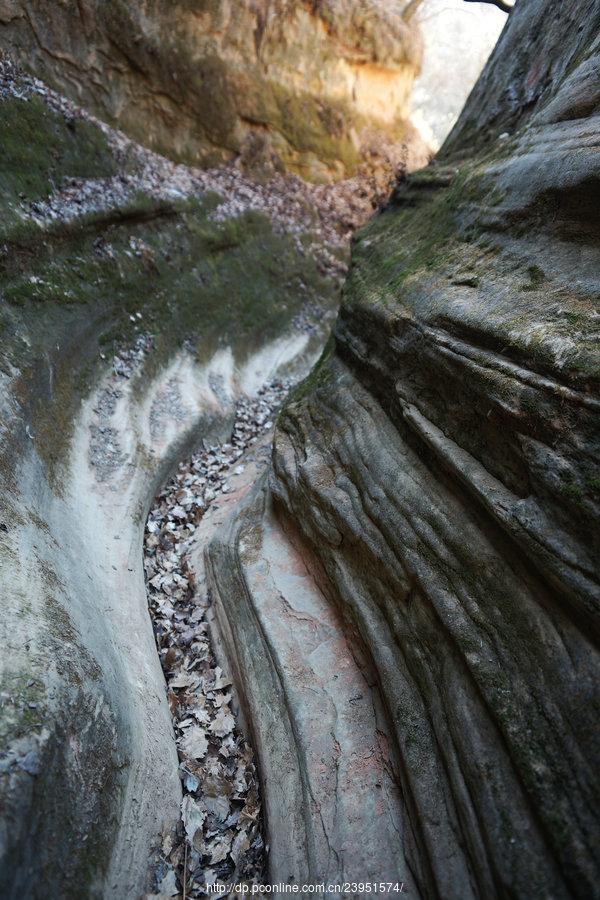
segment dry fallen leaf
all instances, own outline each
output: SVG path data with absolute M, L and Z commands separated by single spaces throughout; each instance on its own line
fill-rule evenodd
M 214 699 L 214 703 L 216 707 L 221 707 L 229 703 L 232 697 L 230 690 L 227 693 L 215 695 Z
M 210 721 L 210 717 L 208 713 L 205 709 L 201 708 L 193 709 L 193 714 L 198 722 L 202 725 L 209 725 Z
M 232 858 L 237 865 L 241 856 L 249 849 L 250 843 L 248 836 L 245 830 L 243 830 L 238 832 L 233 841 L 230 854 Z
M 211 850 L 211 857 L 210 861 L 212 865 L 223 861 L 228 854 L 231 848 L 232 840 L 231 833 L 227 833 L 217 838 L 212 845 Z
M 208 749 L 208 743 L 204 731 L 198 726 L 193 726 L 187 729 L 184 736 L 179 743 L 180 748 L 185 755 L 193 759 L 203 759 Z
M 223 673 L 220 667 L 216 665 L 215 672 L 215 681 L 213 687 L 214 690 L 221 690 L 228 687 L 232 685 L 231 679 L 224 677 Z
M 222 796 L 213 797 L 207 796 L 202 797 L 202 803 L 206 810 L 211 813 L 220 821 L 224 821 L 229 817 L 230 805 L 228 799 Z
M 194 839 L 198 831 L 201 831 L 204 822 L 206 817 L 206 813 L 201 807 L 199 803 L 193 799 L 190 795 L 186 795 L 183 799 L 181 806 L 182 818 L 186 834 L 190 844 L 194 844 Z
M 231 714 L 228 707 L 225 706 L 219 710 L 210 726 L 210 731 L 214 734 L 220 737 L 224 737 L 232 731 L 235 725 L 235 719 Z
M 198 685 L 198 680 L 196 676 L 181 671 L 175 678 L 169 680 L 169 688 L 174 689 L 172 688 L 178 689 L 191 687 Z
M 198 778 L 194 775 L 185 771 L 183 782 L 186 790 L 191 793 L 195 793 L 198 789 L 200 783 Z

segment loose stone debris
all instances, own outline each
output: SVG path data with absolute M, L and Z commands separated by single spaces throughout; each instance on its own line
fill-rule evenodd
M 206 614 L 211 600 L 197 588 L 189 562 L 190 546 L 197 526 L 218 497 L 231 491 L 230 479 L 244 472 L 243 456 L 273 425 L 274 415 L 292 385 L 289 381 L 275 380 L 263 387 L 254 399 L 240 399 L 230 441 L 203 449 L 178 467 L 178 472 L 158 496 L 147 520 L 144 545 L 144 564 L 149 604 L 158 649 L 167 682 L 167 694 L 176 734 L 183 791 L 182 822 L 178 840 L 165 836 L 156 887 L 159 897 L 178 892 L 176 880 L 189 898 L 205 898 L 207 884 L 263 884 L 266 866 L 266 851 L 261 830 L 259 785 L 252 752 L 232 712 L 233 686 L 215 662 Z
M 127 463 L 127 457 L 121 448 L 118 430 L 111 424 L 118 402 L 123 395 L 122 387 L 139 369 L 146 355 L 154 350 L 154 336 L 144 332 L 138 334 L 132 344 L 122 343 L 115 345 L 112 361 L 112 370 L 94 408 L 94 418 L 90 425 L 90 438 L 88 454 L 88 461 L 100 482 L 108 482 L 115 471 L 125 465 L 133 469 L 133 463 Z

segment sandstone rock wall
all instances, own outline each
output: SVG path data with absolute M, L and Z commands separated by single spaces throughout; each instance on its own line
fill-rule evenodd
M 136 897 L 155 888 L 150 870 L 163 833 L 178 823 L 181 791 L 170 712 L 148 612 L 142 566 L 142 532 L 154 493 L 193 441 L 227 436 L 239 392 L 251 394 L 281 366 L 305 365 L 321 342 L 324 323 L 311 320 L 311 304 L 335 303 L 336 291 L 309 256 L 303 256 L 282 222 L 256 212 L 220 221 L 212 216 L 224 202 L 188 169 L 177 168 L 103 127 L 63 99 L 0 64 L 0 220 L 0 592 L 0 895 L 4 898 Z
M 401 18 L 405 2 L 330 0 L 308 3 L 297 0 L 253 0 L 213 2 L 206 0 L 145 0 L 139 3 L 85 1 L 49 4 L 43 0 L 1 0 L 0 5 L 0 46 L 10 49 L 40 77 L 149 146 L 176 159 L 208 165 L 223 162 L 241 154 L 245 164 L 256 170 L 282 166 L 313 180 L 326 181 L 355 173 L 365 158 L 394 166 L 406 160 L 412 169 L 426 162 L 428 150 L 408 121 L 408 103 L 412 84 L 420 64 L 421 45 L 417 27 Z
M 403 854 L 398 854 L 396 876 L 425 897 L 597 897 L 599 879 L 599 584 L 600 444 L 599 315 L 600 280 L 598 79 L 600 2 L 521 0 L 437 162 L 399 184 L 389 204 L 356 238 L 342 306 L 327 352 L 281 413 L 274 442 L 271 490 L 281 530 L 297 526 L 323 593 L 339 614 L 360 666 L 385 710 L 389 765 L 398 784 Z M 253 553 L 266 528 L 258 513 L 233 554 L 242 583 L 239 596 L 262 598 L 252 575 Z M 337 769 L 335 748 L 322 754 L 322 778 Z M 301 731 L 295 742 L 307 767 L 312 761 Z M 241 601 L 232 586 L 220 594 L 226 607 Z M 283 657 L 274 640 L 274 670 Z M 358 744 L 359 714 L 350 725 Z M 333 844 L 341 859 L 347 845 Z M 360 824 L 352 840 L 361 843 Z

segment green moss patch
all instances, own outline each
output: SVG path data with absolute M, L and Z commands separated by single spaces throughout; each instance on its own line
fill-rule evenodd
M 435 272 L 442 263 L 447 262 L 446 270 L 457 255 L 456 245 L 471 238 L 467 231 L 461 234 L 457 227 L 457 209 L 462 206 L 468 193 L 469 172 L 461 173 L 448 180 L 440 180 L 440 175 L 427 171 L 412 178 L 405 188 L 401 188 L 392 204 L 378 215 L 363 229 L 355 243 L 353 255 L 354 264 L 344 297 L 350 303 L 356 287 L 366 288 L 363 272 L 376 273 L 377 299 L 393 305 L 401 302 L 403 288 L 413 277 Z
M 333 355 L 335 344 L 333 336 L 331 334 L 318 360 L 307 377 L 293 388 L 279 413 L 279 417 L 285 418 L 293 407 L 312 394 L 319 388 L 323 387 L 331 383 L 332 375 L 330 370 L 327 364 Z
M 77 119 L 69 120 L 48 108 L 38 96 L 27 100 L 13 98 L 0 104 L 0 155 L 2 162 L 0 169 L 0 209 L 2 220 L 0 227 L 0 241 L 6 238 L 11 228 L 23 221 L 15 210 L 20 204 L 45 197 L 66 178 L 101 178 L 116 174 L 116 164 L 105 137 L 99 129 L 88 123 Z M 28 228 L 35 234 L 35 225 Z
M 307 301 L 333 306 L 338 291 L 332 280 L 321 275 L 311 254 L 298 251 L 291 237 L 274 232 L 269 218 L 255 210 L 219 223 L 210 217 L 221 198 L 209 193 L 204 198 L 162 202 L 139 191 L 126 205 L 40 226 L 19 216 L 18 205 L 46 198 L 66 178 L 97 178 L 115 175 L 119 171 L 103 133 L 88 122 L 68 120 L 37 97 L 27 100 L 11 99 L 0 104 L 0 141 L 3 157 L 0 206 L 0 370 L 13 377 L 15 366 L 21 375 L 13 381 L 13 395 L 46 463 L 54 488 L 58 490 L 77 409 L 121 346 L 131 344 L 139 334 L 152 334 L 155 348 L 146 354 L 143 371 L 135 377 L 134 387 L 143 393 L 149 379 L 182 346 L 204 361 L 220 347 L 231 347 L 240 362 L 256 349 L 282 334 Z M 9 469 L 21 453 L 19 441 L 28 440 L 22 431 L 3 450 Z
M 542 269 L 536 265 L 532 265 L 527 268 L 527 274 L 528 278 L 527 282 L 523 284 L 521 289 L 525 291 L 532 291 L 539 290 L 545 280 L 545 275 Z

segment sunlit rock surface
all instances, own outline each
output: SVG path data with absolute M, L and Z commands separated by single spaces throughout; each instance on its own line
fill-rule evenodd
M 396 166 L 406 162 L 412 169 L 427 162 L 427 148 L 407 118 L 410 91 L 421 60 L 421 40 L 416 22 L 403 20 L 404 0 L 324 0 L 314 3 L 258 0 L 177 0 L 150 0 L 144 3 L 104 2 L 97 0 L 50 4 L 36 0 L 0 0 L 0 43 L 52 85 L 155 149 L 187 162 L 213 165 L 240 155 L 246 167 L 259 171 L 283 166 L 312 180 L 325 181 L 354 174 L 359 167 Z
M 600 864 L 598 574 L 600 492 L 599 449 L 600 137 L 598 78 L 600 5 L 596 0 L 518 2 L 503 36 L 437 162 L 399 184 L 388 206 L 357 236 L 340 314 L 329 347 L 313 373 L 288 402 L 277 422 L 268 499 L 259 491 L 208 551 L 223 623 L 241 683 L 248 685 L 266 803 L 288 803 L 296 857 L 282 841 L 279 818 L 273 822 L 271 867 L 299 868 L 300 878 L 342 881 L 388 816 L 389 791 L 377 825 L 361 802 L 349 837 L 345 829 L 348 810 L 360 795 L 363 775 L 339 782 L 340 762 L 363 759 L 366 727 L 375 767 L 382 747 L 397 790 L 398 844 L 390 876 L 405 882 L 415 897 L 596 897 Z M 339 679 L 355 665 L 368 683 L 334 713 Z M 315 601 L 294 580 L 312 577 Z M 280 777 L 292 757 L 301 777 Z M 332 610 L 327 632 L 316 600 Z M 253 653 L 240 646 L 239 627 L 253 643 Z M 329 658 L 340 628 L 339 658 Z M 345 664 L 345 646 L 351 647 L 353 663 Z

